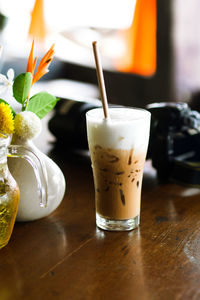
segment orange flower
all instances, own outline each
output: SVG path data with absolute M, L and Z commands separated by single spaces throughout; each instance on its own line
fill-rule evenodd
M 49 70 L 48 68 L 53 58 L 55 52 L 54 48 L 55 44 L 54 43 L 41 60 L 38 66 L 36 73 L 34 74 L 37 58 L 37 56 L 33 61 L 33 55 L 34 41 L 33 39 L 31 50 L 29 56 L 27 66 L 27 70 L 25 71 L 32 73 L 33 77 L 32 85 L 36 82 L 44 75 L 49 72 Z
M 34 45 L 34 41 L 33 39 L 31 50 L 29 56 L 27 65 L 27 69 L 26 72 L 30 72 L 30 73 L 34 74 L 35 67 L 37 59 L 37 56 L 33 62 L 33 51 Z

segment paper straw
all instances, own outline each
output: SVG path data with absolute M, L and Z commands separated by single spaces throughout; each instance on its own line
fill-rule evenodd
M 97 76 L 98 80 L 99 88 L 101 96 L 102 104 L 105 118 L 109 118 L 108 105 L 107 97 L 106 92 L 104 79 L 101 62 L 99 53 L 96 40 L 91 44 L 93 45 L 93 49 L 95 61 L 96 67 Z

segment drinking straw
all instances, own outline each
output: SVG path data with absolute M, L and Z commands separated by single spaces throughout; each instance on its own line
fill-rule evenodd
M 106 92 L 104 79 L 101 62 L 96 40 L 92 43 L 93 47 L 94 57 L 95 59 L 96 69 L 98 81 L 99 88 L 101 96 L 102 104 L 104 113 L 104 117 L 107 119 L 109 118 L 108 105 L 107 97 Z

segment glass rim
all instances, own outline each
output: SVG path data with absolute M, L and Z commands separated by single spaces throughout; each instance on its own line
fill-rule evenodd
M 115 105 L 117 106 L 110 106 L 109 105 L 108 110 L 116 109 L 120 109 L 135 110 L 143 112 L 145 114 L 143 114 L 139 116 L 136 117 L 138 118 L 133 118 L 134 121 L 138 120 L 145 119 L 148 115 L 150 118 L 151 114 L 147 109 L 143 108 L 134 107 L 128 106 L 119 106 Z M 96 107 L 91 109 L 86 112 L 86 116 L 91 117 L 98 117 L 94 115 L 92 113 L 93 111 L 97 111 L 98 110 L 103 111 L 103 107 Z
M 0 131 L 0 144 L 1 148 L 3 146 L 8 146 L 10 144 L 11 140 L 11 135 L 3 133 Z
M 10 135 L 0 131 L 0 139 L 7 139 L 9 136 Z

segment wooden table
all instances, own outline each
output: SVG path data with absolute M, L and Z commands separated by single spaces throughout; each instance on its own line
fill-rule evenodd
M 61 168 L 66 178 L 67 185 L 66 194 L 59 208 L 48 217 L 32 222 L 16 223 L 12 237 L 8 245 L 0 251 L 0 300 L 27 300 L 32 299 L 91 300 L 123 300 L 127 299 L 142 300 L 200 299 L 200 190 L 186 188 L 172 183 L 162 185 L 157 182 L 155 170 L 151 166 L 151 162 L 147 161 L 144 174 L 142 200 L 141 224 L 139 228 L 130 232 L 106 232 L 95 227 L 95 215 L 93 181 L 89 156 L 65 152 L 55 148 L 49 154 Z

